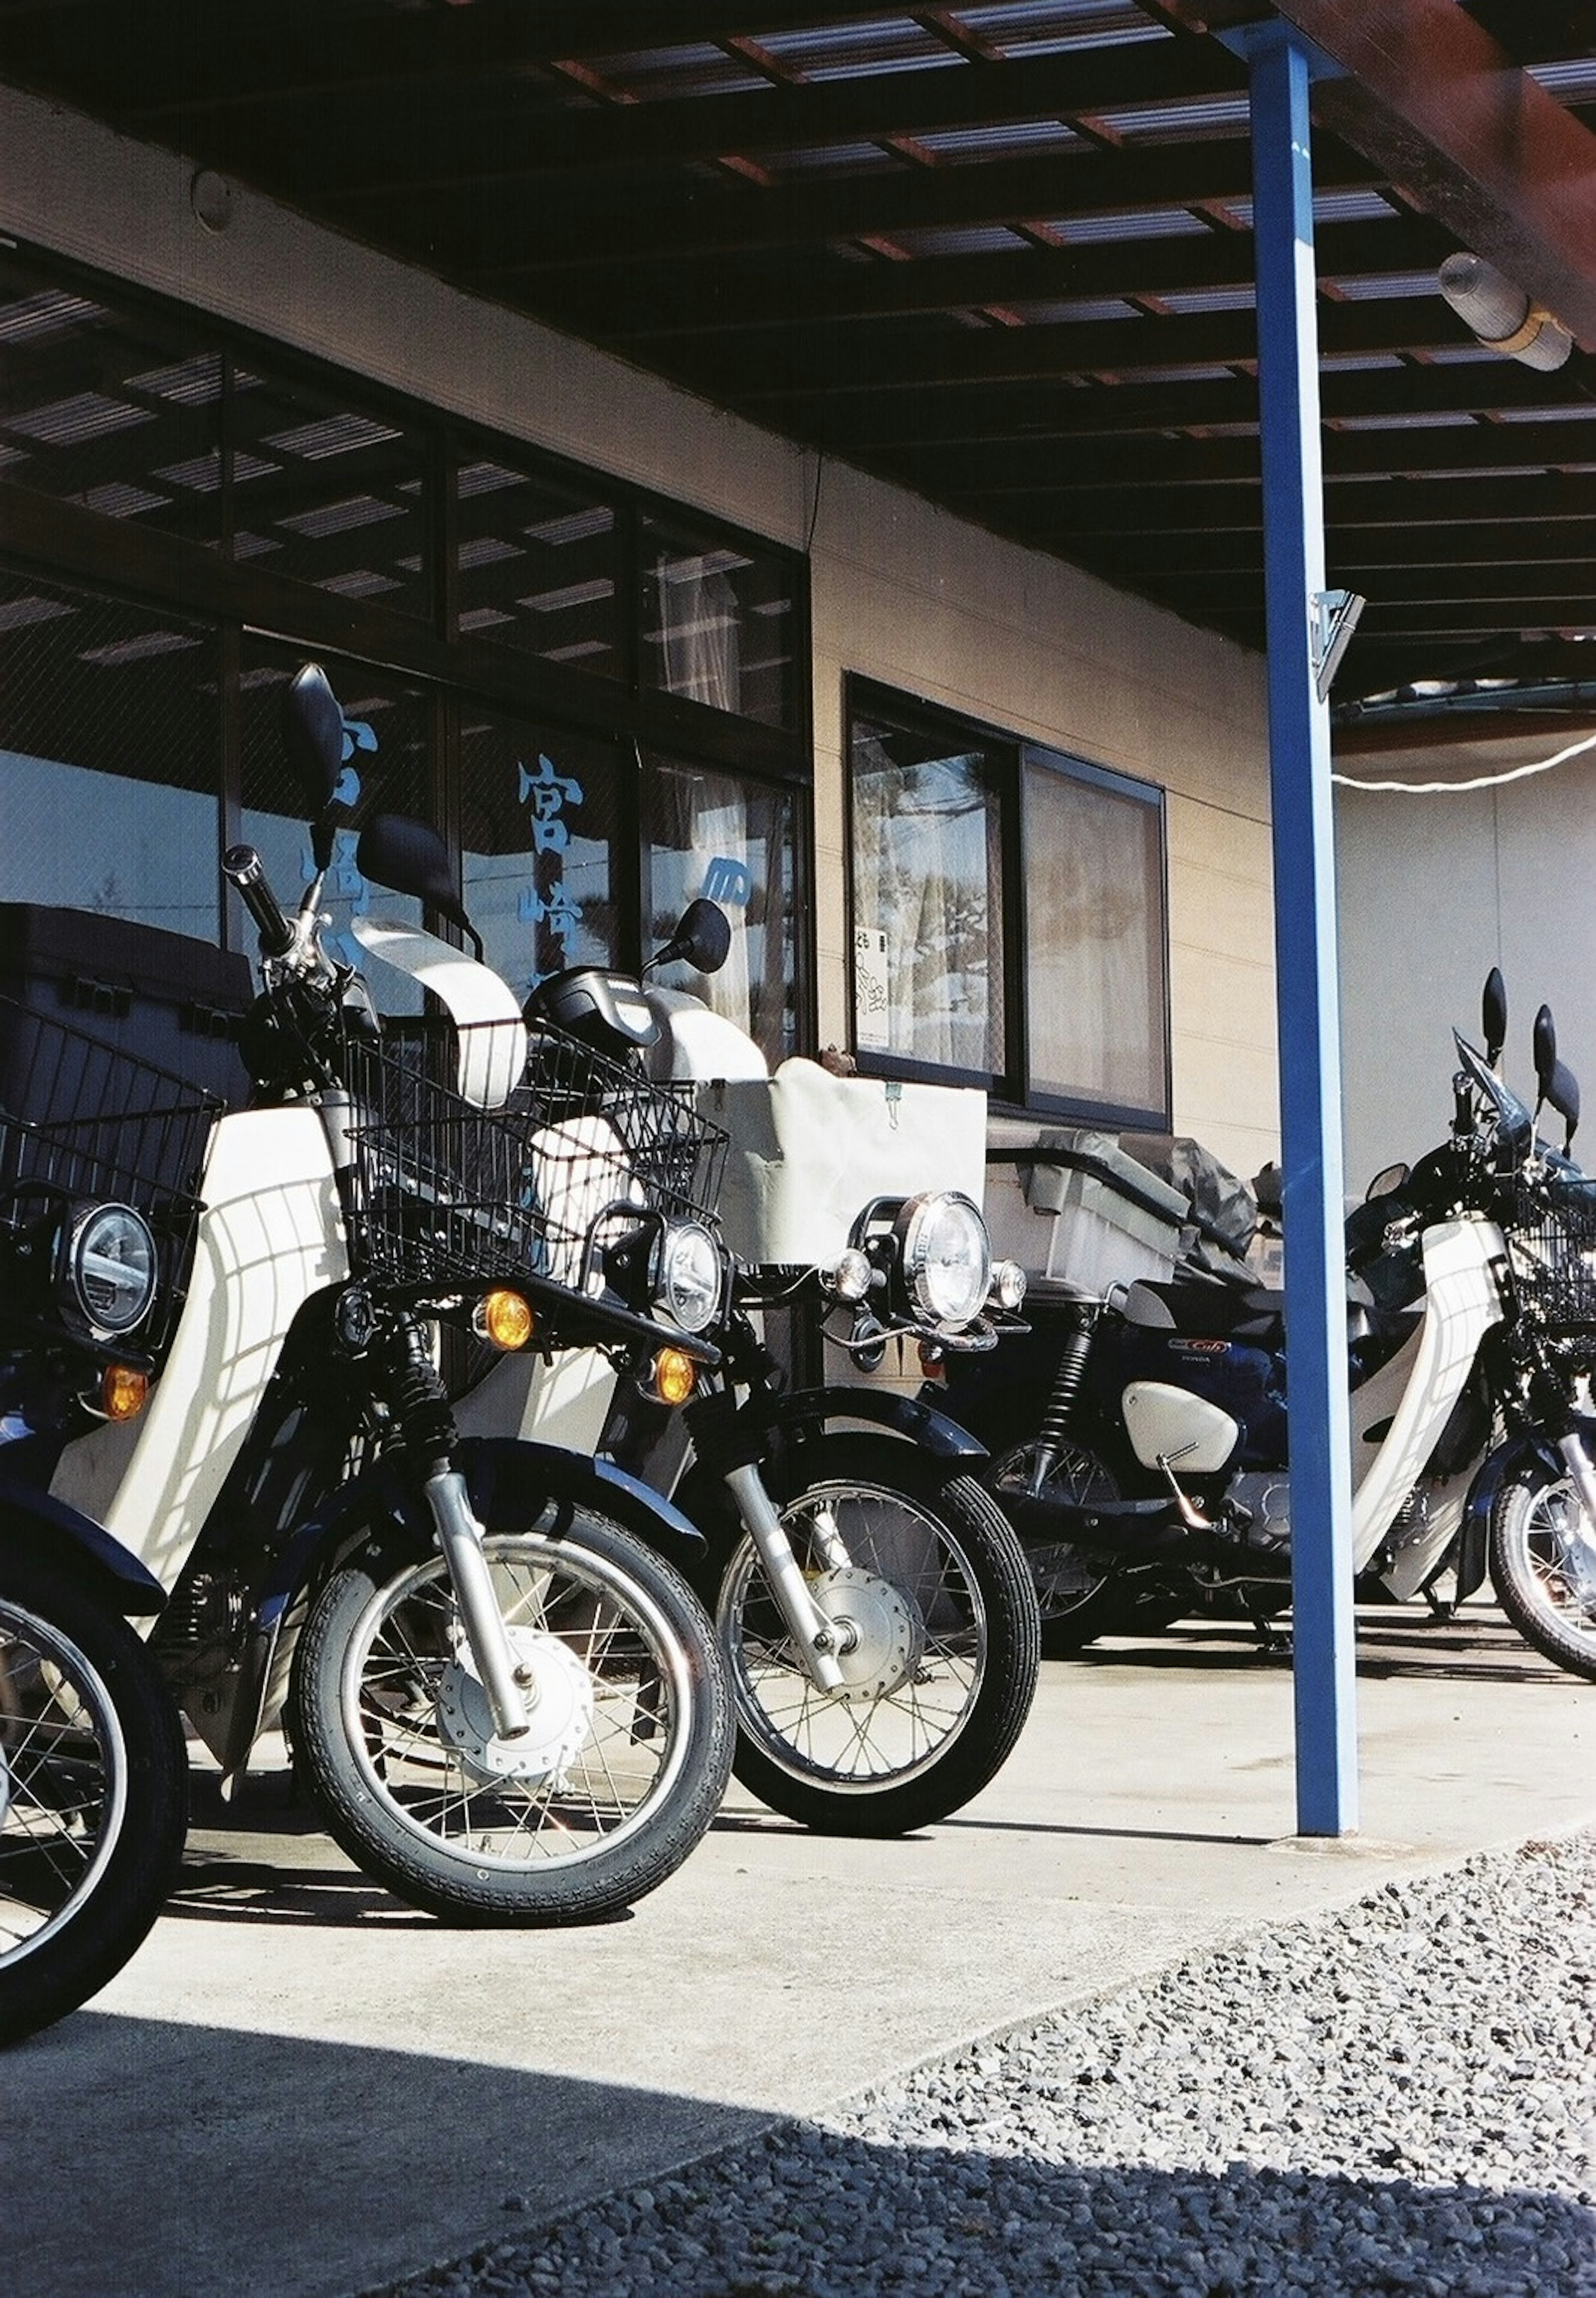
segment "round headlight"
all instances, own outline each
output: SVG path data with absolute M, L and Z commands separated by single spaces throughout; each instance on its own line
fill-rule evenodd
M 905 1279 L 916 1310 L 939 1326 L 963 1326 L 977 1318 L 987 1300 L 990 1281 L 990 1252 L 986 1225 L 978 1206 L 960 1193 L 930 1193 L 908 1201 L 898 1219 Z
M 1019 1263 L 1010 1261 L 1003 1261 L 995 1264 L 992 1272 L 992 1293 L 1000 1308 L 1010 1312 L 1017 1310 L 1023 1302 L 1027 1288 L 1027 1274 Z
M 115 1203 L 97 1205 L 81 1215 L 72 1229 L 68 1245 L 67 1276 L 79 1310 L 95 1332 L 106 1335 L 125 1334 L 143 1321 L 153 1300 L 157 1279 L 157 1257 L 153 1236 L 143 1217 L 129 1206 Z
M 666 1227 L 657 1252 L 654 1288 L 654 1307 L 684 1331 L 694 1335 L 703 1330 L 715 1319 L 722 1292 L 723 1261 L 720 1249 L 711 1231 L 698 1222 L 680 1222 Z
M 872 1269 L 869 1257 L 857 1247 L 848 1247 L 841 1254 L 825 1279 L 828 1287 L 839 1301 L 856 1305 L 865 1298 L 870 1289 Z

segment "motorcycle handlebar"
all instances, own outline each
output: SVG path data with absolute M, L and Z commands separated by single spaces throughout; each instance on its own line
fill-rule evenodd
M 224 874 L 236 888 L 258 930 L 262 955 L 272 959 L 285 955 L 294 945 L 294 929 L 285 915 L 266 878 L 259 854 L 252 846 L 241 845 L 227 849 L 223 860 Z

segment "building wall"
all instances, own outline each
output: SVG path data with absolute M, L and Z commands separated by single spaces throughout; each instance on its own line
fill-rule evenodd
M 1554 1007 L 1561 1056 L 1596 1094 L 1596 749 L 1549 771 L 1485 789 L 1418 795 L 1339 789 L 1336 798 L 1347 1185 L 1359 1194 L 1374 1170 L 1401 1157 L 1411 1160 L 1443 1138 L 1450 1120 L 1453 1026 L 1478 1045 L 1481 986 L 1492 964 L 1501 965 L 1509 991 L 1509 1026 L 1504 1068 L 1509 1085 L 1533 1103 L 1532 1019 L 1543 1000 Z M 1340 770 L 1363 779 L 1459 783 L 1502 775 L 1548 758 L 1590 731 L 1573 720 L 1567 733 L 1338 760 Z
M 209 232 L 194 218 L 190 165 L 17 92 L 0 87 L 0 229 L 251 327 L 393 387 L 810 552 L 814 629 L 818 992 L 822 1043 L 847 1037 L 842 718 L 843 673 L 856 672 L 1162 786 L 1167 790 L 1175 1129 L 1195 1134 L 1245 1175 L 1275 1152 L 1278 1124 L 1262 665 L 1260 658 L 1062 564 L 992 536 L 910 494 L 800 449 L 610 357 L 348 242 L 263 199 L 236 189 L 227 229 Z

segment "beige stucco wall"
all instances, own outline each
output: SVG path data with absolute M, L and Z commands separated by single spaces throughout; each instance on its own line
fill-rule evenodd
M 815 827 L 822 1041 L 846 1036 L 841 678 L 858 672 L 1155 783 L 1167 789 L 1175 1123 L 1249 1175 L 1276 1147 L 1276 1075 L 1262 666 L 1259 658 L 1058 562 L 995 538 L 910 494 L 800 450 L 614 359 L 343 240 L 270 202 L 237 190 L 227 230 L 211 234 L 194 219 L 188 164 L 9 89 L 0 88 L 0 229 L 226 316 L 444 408 L 723 516 L 790 546 L 810 541 L 815 647 Z
M 1382 1164 L 1418 1154 L 1443 1138 L 1450 1120 L 1454 1025 L 1478 1045 L 1481 987 L 1490 966 L 1501 964 L 1508 985 L 1510 1019 L 1504 1073 L 1515 1091 L 1534 1101 L 1531 1023 L 1542 1001 L 1554 1007 L 1560 1054 L 1583 1079 L 1591 1112 L 1577 1145 L 1589 1163 L 1596 1102 L 1596 749 L 1545 772 L 1470 790 L 1455 785 L 1492 780 L 1546 761 L 1592 732 L 1591 721 L 1570 720 L 1567 730 L 1513 741 L 1487 740 L 1337 760 L 1338 768 L 1360 779 L 1453 785 L 1425 795 L 1338 789 L 1336 801 L 1347 1184 L 1357 1194 Z

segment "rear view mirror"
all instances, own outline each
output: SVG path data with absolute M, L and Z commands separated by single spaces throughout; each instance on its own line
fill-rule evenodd
M 655 966 L 682 961 L 701 974 L 710 974 L 724 967 L 731 946 L 731 924 L 724 910 L 712 901 L 700 897 L 692 901 L 683 913 L 670 940 L 650 963 Z
M 323 670 L 314 663 L 304 665 L 291 682 L 284 702 L 284 737 L 289 761 L 311 816 L 318 815 L 328 803 L 343 773 L 344 729 L 343 713 Z
M 1371 1203 L 1378 1198 L 1398 1193 L 1410 1178 L 1410 1169 L 1406 1162 L 1399 1162 L 1384 1169 L 1375 1175 L 1369 1184 L 1365 1194 L 1365 1203 Z
M 1506 1040 L 1508 1014 L 1505 982 L 1500 968 L 1493 966 L 1486 976 L 1482 996 L 1482 1028 L 1485 1044 L 1485 1056 L 1488 1065 L 1495 1069 Z
M 468 934 L 479 960 L 484 947 L 455 890 L 447 849 L 441 837 L 428 824 L 394 814 L 375 815 L 361 831 L 356 851 L 356 865 L 360 874 L 392 890 L 415 897 Z
M 1543 1004 L 1536 1014 L 1533 1027 L 1533 1055 L 1538 1089 L 1543 1100 L 1549 1098 L 1548 1085 L 1557 1063 L 1557 1037 L 1554 1019 L 1550 1006 Z
M 1570 1147 L 1580 1117 L 1581 1095 L 1578 1081 L 1573 1072 L 1558 1058 L 1556 1027 L 1550 1005 L 1542 1004 L 1536 1014 L 1533 1029 L 1533 1047 L 1540 1103 L 1551 1107 L 1564 1121 L 1566 1129 L 1564 1145 L 1565 1153 Z

